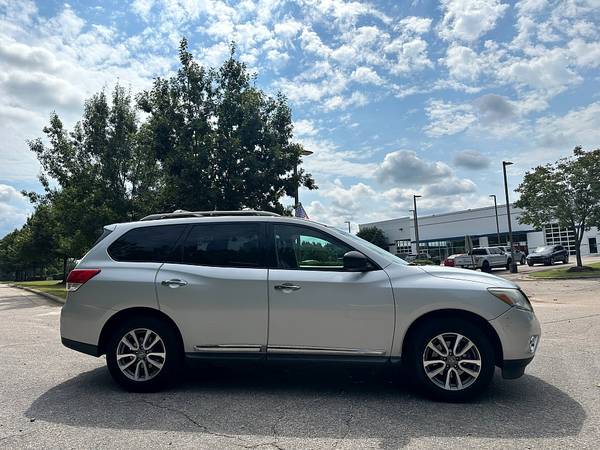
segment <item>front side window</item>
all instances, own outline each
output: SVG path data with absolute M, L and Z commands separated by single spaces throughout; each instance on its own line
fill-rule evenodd
M 260 248 L 261 225 L 257 223 L 208 223 L 194 225 L 184 242 L 182 259 L 183 263 L 204 266 L 255 268 L 263 266 Z
M 140 262 L 165 262 L 173 260 L 174 256 L 173 252 L 177 241 L 186 227 L 185 225 L 164 225 L 160 226 L 154 226 L 134 228 L 126 233 L 109 246 L 108 253 L 115 261 Z
M 278 267 L 282 269 L 325 270 L 338 270 L 343 269 L 343 255 L 354 249 L 320 231 L 304 227 L 289 225 L 274 225 L 276 255 Z

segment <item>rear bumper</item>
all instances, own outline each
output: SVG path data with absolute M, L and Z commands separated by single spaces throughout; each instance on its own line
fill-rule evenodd
M 75 350 L 82 353 L 97 357 L 99 356 L 98 346 L 72 340 L 62 337 L 61 340 L 63 345 L 68 348 Z

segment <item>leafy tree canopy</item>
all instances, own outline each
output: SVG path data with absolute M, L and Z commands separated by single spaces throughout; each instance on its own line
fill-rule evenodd
M 357 235 L 357 236 L 370 242 L 378 246 L 383 249 L 388 250 L 389 246 L 388 239 L 384 233 L 380 228 L 374 226 L 372 227 L 367 227 L 361 228 Z
M 291 111 L 283 94 L 270 96 L 255 86 L 255 75 L 250 74 L 246 66 L 236 59 L 233 44 L 230 56 L 219 69 L 199 66 L 189 51 L 187 41 L 183 38 L 179 50 L 180 69 L 170 78 L 157 78 L 151 88 L 134 97 L 118 84 L 110 95 L 103 91 L 86 100 L 82 119 L 69 131 L 55 112 L 51 114 L 49 124 L 43 128 L 44 137 L 28 141 L 29 147 L 36 155 L 42 167 L 40 178 L 44 193 L 24 192 L 36 206 L 36 211 L 26 226 L 0 240 L 0 254 L 15 264 L 4 265 L 3 270 L 17 271 L 24 265 L 31 267 L 48 265 L 48 259 L 62 259 L 65 267 L 68 258 L 81 258 L 106 224 L 138 219 L 147 214 L 178 209 L 201 210 L 254 208 L 291 214 L 281 203 L 284 196 L 293 196 L 297 186 L 316 189 L 313 178 L 302 169 L 294 170 L 301 163 L 302 145 L 293 142 Z M 26 259 L 31 248 L 34 260 Z
M 600 225 L 600 149 L 585 152 L 581 147 L 576 147 L 573 151 L 573 155 L 559 160 L 552 164 L 537 167 L 526 173 L 522 182 L 516 190 L 520 194 L 520 198 L 514 205 L 524 210 L 519 222 L 530 224 L 538 228 L 556 221 L 561 227 L 570 228 L 575 230 L 577 260 L 577 266 L 582 266 L 580 248 L 584 231 L 595 225 Z

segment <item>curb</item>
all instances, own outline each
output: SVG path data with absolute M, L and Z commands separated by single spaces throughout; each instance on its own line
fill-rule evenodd
M 12 284 L 9 284 L 9 286 L 15 288 L 27 291 L 41 296 L 60 304 L 63 305 L 65 304 L 66 300 L 60 297 L 51 294 L 36 290 L 33 289 L 28 287 L 20 286 Z

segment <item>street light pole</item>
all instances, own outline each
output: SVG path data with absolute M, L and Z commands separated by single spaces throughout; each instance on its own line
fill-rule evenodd
M 506 202 L 507 215 L 509 235 L 511 260 L 510 269 L 510 273 L 517 273 L 518 271 L 514 255 L 514 249 L 512 232 L 512 228 L 510 212 L 510 206 L 508 186 L 507 177 L 506 166 L 514 164 L 509 161 L 502 161 L 503 167 L 503 172 Z
M 499 245 L 501 244 L 500 237 L 499 226 L 499 222 L 497 206 L 497 200 L 496 195 L 492 194 L 488 196 L 494 198 L 495 216 L 497 231 L 497 245 Z
M 348 224 L 348 233 L 351 233 L 351 222 L 349 221 L 344 221 L 344 223 Z
M 300 182 L 297 178 L 298 174 L 298 164 L 294 164 L 293 175 L 296 182 L 294 193 L 294 212 L 296 211 L 299 205 L 299 188 Z M 309 150 L 302 149 L 300 152 L 301 157 L 302 156 L 307 156 L 312 154 L 313 152 Z
M 418 195 L 414 194 L 413 196 L 414 210 L 413 208 L 414 216 L 415 240 L 416 244 L 416 250 L 417 260 L 419 256 L 419 250 L 420 244 L 419 240 L 418 219 L 417 208 L 416 199 L 421 197 L 421 195 Z

